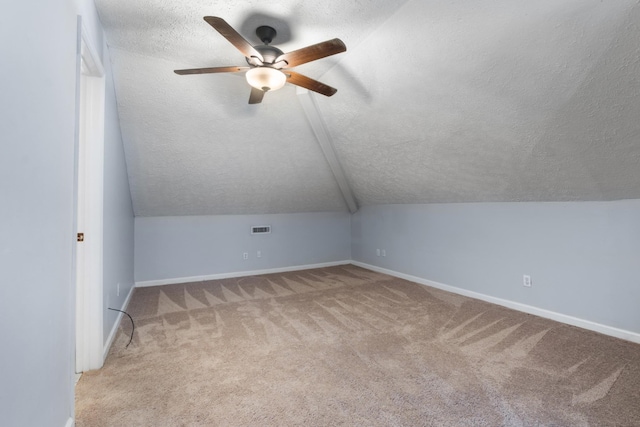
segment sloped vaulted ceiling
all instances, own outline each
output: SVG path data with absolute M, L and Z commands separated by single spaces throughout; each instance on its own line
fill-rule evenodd
M 348 52 L 297 67 L 298 71 L 339 89 L 332 98 L 313 96 L 357 202 L 361 205 L 385 203 L 594 200 L 640 198 L 640 3 L 636 0 L 458 0 L 363 1 L 357 0 L 293 1 L 97 0 L 111 55 L 135 212 L 137 216 L 232 214 L 347 210 L 346 203 L 305 115 L 296 88 L 290 85 L 267 95 L 261 105 L 248 105 L 249 88 L 242 74 L 176 76 L 173 69 L 244 64 L 244 57 L 201 18 L 207 15 L 220 16 L 256 45 L 255 27 L 266 24 L 274 26 L 280 34 L 273 43 L 285 52 L 336 37 L 346 42 Z

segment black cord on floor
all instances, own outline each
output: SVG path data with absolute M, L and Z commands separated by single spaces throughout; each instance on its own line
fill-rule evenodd
M 121 310 L 111 308 L 107 308 L 110 310 L 115 311 L 126 314 L 130 319 L 132 324 L 132 330 L 129 343 L 127 344 L 125 348 L 128 348 L 129 344 L 131 344 L 133 338 L 135 327 L 134 322 L 131 316 L 126 312 Z

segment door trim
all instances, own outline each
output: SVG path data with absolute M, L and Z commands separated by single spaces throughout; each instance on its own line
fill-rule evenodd
M 90 40 L 89 34 L 82 24 L 82 18 L 78 16 L 77 77 L 76 85 L 77 99 L 75 155 L 74 170 L 76 211 L 74 221 L 74 231 L 84 233 L 85 237 L 84 242 L 76 242 L 74 246 L 75 306 L 75 372 L 82 372 L 102 367 L 104 361 L 103 354 L 103 224 L 104 158 L 105 75 L 100 56 Z

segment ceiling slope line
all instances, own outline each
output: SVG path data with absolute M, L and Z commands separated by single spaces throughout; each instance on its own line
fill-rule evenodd
M 348 209 L 351 214 L 355 213 L 358 209 L 358 205 L 338 157 L 323 119 L 311 92 L 302 88 L 297 88 L 297 94 L 298 98 L 319 145 L 331 170 L 341 192 Z

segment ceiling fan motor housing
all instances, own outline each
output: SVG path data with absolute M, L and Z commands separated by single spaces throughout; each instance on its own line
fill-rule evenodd
M 258 45 L 253 47 L 262 55 L 264 60 L 263 64 L 268 65 L 273 64 L 278 57 L 284 53 L 281 50 L 273 46 L 265 45 Z M 247 58 L 247 62 L 251 65 L 256 65 L 251 62 L 251 58 Z

